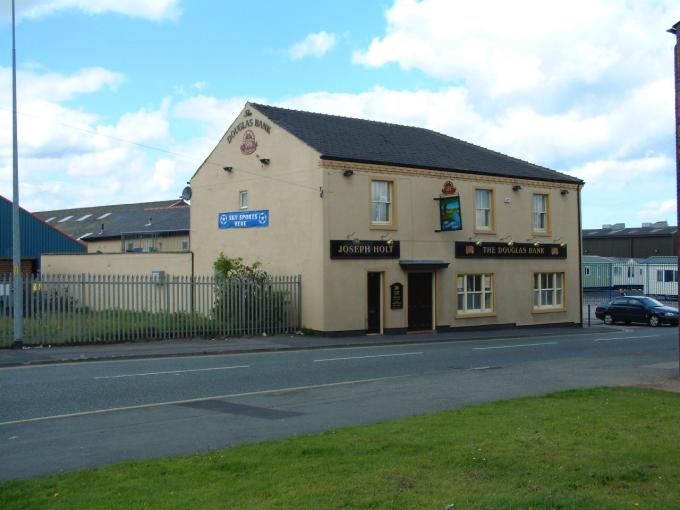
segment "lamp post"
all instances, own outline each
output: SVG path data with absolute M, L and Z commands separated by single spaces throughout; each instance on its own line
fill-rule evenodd
M 674 62 L 675 92 L 676 152 L 676 190 L 677 210 L 676 225 L 680 225 L 680 21 L 667 31 L 677 37 L 674 49 Z M 678 274 L 680 274 L 680 237 L 676 231 L 676 253 L 679 259 L 678 268 Z M 680 329 L 678 335 L 678 369 L 680 375 Z M 678 306 L 680 307 L 680 294 L 679 292 Z
M 13 267 L 13 283 L 12 288 L 13 292 L 14 326 L 14 348 L 23 348 L 23 290 L 21 264 L 20 225 L 19 196 L 18 169 L 17 117 L 16 78 L 15 20 L 15 2 L 12 0 L 12 83 L 13 105 L 13 192 L 12 225 Z

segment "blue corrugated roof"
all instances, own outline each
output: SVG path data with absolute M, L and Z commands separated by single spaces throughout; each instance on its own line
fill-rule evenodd
M 21 247 L 21 258 L 39 258 L 42 253 L 81 253 L 87 251 L 86 245 L 80 242 L 43 221 L 21 207 L 20 213 Z M 7 258 L 12 257 L 12 203 L 4 197 L 0 195 L 0 258 Z

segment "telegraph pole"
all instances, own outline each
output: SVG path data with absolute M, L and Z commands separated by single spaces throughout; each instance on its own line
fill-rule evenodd
M 680 225 L 680 21 L 667 31 L 676 36 L 676 43 L 674 49 L 674 65 L 675 87 L 675 92 L 676 152 L 676 190 L 677 210 L 676 225 Z M 678 257 L 678 274 L 680 274 L 680 235 L 676 230 L 676 254 Z M 680 330 L 679 328 L 678 339 L 678 368 L 680 376 Z M 678 302 L 680 308 L 680 293 L 679 291 Z
M 14 326 L 14 348 L 23 348 L 23 287 L 22 283 L 20 221 L 19 200 L 18 163 L 17 120 L 16 75 L 15 21 L 15 2 L 12 0 L 12 83 L 13 105 L 13 193 L 12 226 L 13 266 L 13 292 Z

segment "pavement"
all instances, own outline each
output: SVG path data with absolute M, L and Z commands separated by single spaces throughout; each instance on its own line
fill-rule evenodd
M 414 333 L 395 335 L 369 335 L 338 337 L 330 337 L 307 335 L 267 336 L 243 338 L 200 339 L 183 339 L 128 343 L 27 347 L 20 349 L 0 348 L 0 367 L 31 365 L 83 361 L 133 359 L 257 352 L 267 352 L 365 346 L 410 344 L 510 338 L 530 338 L 564 334 L 594 334 L 615 331 L 617 327 L 596 325 L 591 327 L 568 326 L 558 327 L 519 327 L 502 329 L 472 330 L 438 333 Z

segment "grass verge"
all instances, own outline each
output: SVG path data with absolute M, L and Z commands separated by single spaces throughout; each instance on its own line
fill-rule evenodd
M 680 394 L 636 388 L 600 388 L 562 392 L 540 397 L 490 403 L 450 411 L 283 440 L 235 447 L 200 455 L 128 463 L 43 478 L 16 481 L 0 484 L 0 509 L 32 508 L 105 509 L 111 508 L 216 509 L 532 509 L 676 509 L 680 507 Z

